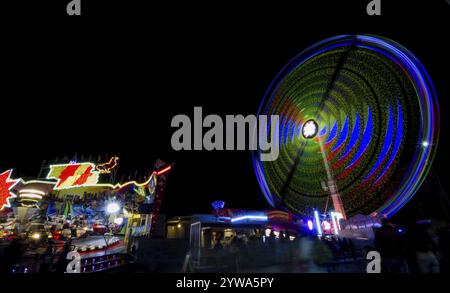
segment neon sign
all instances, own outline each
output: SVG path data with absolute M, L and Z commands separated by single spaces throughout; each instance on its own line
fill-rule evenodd
M 53 189 L 57 190 L 81 187 L 95 186 L 100 187 L 107 187 L 113 189 L 120 189 L 133 184 L 138 187 L 148 187 L 151 195 L 153 194 L 157 184 L 157 177 L 163 175 L 172 169 L 172 164 L 166 167 L 157 171 L 154 171 L 146 181 L 142 183 L 139 183 L 135 181 L 130 181 L 123 183 L 112 184 L 106 183 L 98 183 L 101 172 L 99 172 L 93 163 L 85 162 L 87 163 L 78 163 L 54 165 L 50 165 L 50 170 L 46 178 L 49 179 L 56 179 L 57 181 Z M 38 181 L 29 181 L 32 182 L 40 182 Z M 41 182 L 45 184 L 49 182 Z
M 10 177 L 13 170 L 11 169 L 0 174 L 0 210 L 1 210 L 5 207 L 10 207 L 10 203 L 8 199 L 13 198 L 17 197 L 11 192 L 11 189 L 21 180 L 17 179 L 11 179 Z
M 231 222 L 237 222 L 245 220 L 253 221 L 251 220 L 260 221 L 266 221 L 268 220 L 267 216 L 263 215 L 257 216 L 259 215 L 246 215 L 242 216 L 236 217 L 231 218 Z
M 162 169 L 158 171 L 154 171 L 151 175 L 145 182 L 141 183 L 139 183 L 133 180 L 134 181 L 129 181 L 125 183 L 109 184 L 97 184 L 97 186 L 105 186 L 109 187 L 113 189 L 122 188 L 131 184 L 133 184 L 139 187 L 145 186 L 149 186 L 149 190 L 152 194 L 152 186 L 155 187 L 157 183 L 157 180 L 155 176 L 159 176 L 163 175 L 168 172 L 173 168 L 170 164 L 169 166 Z
M 99 173 L 95 169 L 95 165 L 91 163 L 76 163 L 74 164 L 51 165 L 50 170 L 47 176 L 47 179 L 57 179 L 57 183 L 54 187 L 55 190 L 86 186 L 94 186 L 98 183 L 99 177 Z
M 113 156 L 109 161 L 105 163 L 99 164 L 96 166 L 96 170 L 101 174 L 108 174 L 118 165 L 119 157 L 115 156 Z
M 268 218 L 265 212 L 253 211 L 244 211 L 238 210 L 232 212 L 231 222 L 234 223 L 234 222 L 247 221 L 268 221 Z

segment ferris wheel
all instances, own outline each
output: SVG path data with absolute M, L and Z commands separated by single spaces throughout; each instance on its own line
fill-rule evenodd
M 358 214 L 391 216 L 407 203 L 420 187 L 431 166 L 437 146 L 439 131 L 439 110 L 436 94 L 429 76 L 417 58 L 403 46 L 389 39 L 370 35 L 341 35 L 324 40 L 306 49 L 290 61 L 276 77 L 270 86 L 258 111 L 258 115 L 279 115 L 279 134 L 280 155 L 276 161 L 260 161 L 260 150 L 253 152 L 253 164 L 258 181 L 265 198 L 273 207 L 287 211 L 299 216 L 310 214 L 312 209 L 325 210 L 333 204 L 335 211 L 341 212 L 344 216 Z

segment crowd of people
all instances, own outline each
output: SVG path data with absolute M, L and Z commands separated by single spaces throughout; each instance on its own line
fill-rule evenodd
M 450 269 L 449 261 L 450 257 L 450 225 L 446 222 L 420 223 L 412 222 L 404 228 L 400 228 L 393 224 L 389 219 L 385 219 L 380 228 L 376 229 L 374 241 L 366 240 L 363 244 L 350 238 L 330 236 L 319 239 L 313 235 L 289 235 L 289 231 L 281 231 L 276 236 L 273 230 L 269 236 L 256 234 L 250 236 L 234 235 L 230 241 L 224 241 L 220 233 L 214 240 L 210 255 L 214 265 L 226 270 L 242 270 L 260 267 L 269 267 L 284 266 L 287 272 L 295 266 L 303 266 L 303 272 L 338 272 L 342 271 L 340 266 L 347 266 L 345 270 L 357 272 L 366 272 L 366 267 L 369 261 L 365 256 L 370 250 L 379 252 L 381 259 L 381 273 L 448 273 Z
M 391 273 L 400 273 L 404 272 L 417 273 L 449 273 L 450 242 L 450 227 L 448 223 L 444 221 L 440 221 L 436 225 L 411 223 L 407 226 L 405 230 L 396 228 L 394 224 L 389 219 L 385 219 L 381 228 L 376 231 L 375 238 L 375 248 L 380 253 L 382 272 Z
M 262 269 L 275 270 L 281 272 L 327 272 L 332 262 L 344 260 L 353 261 L 357 258 L 357 250 L 351 239 L 330 237 L 319 239 L 311 233 L 307 234 L 300 234 L 287 231 L 271 231 L 269 235 L 264 235 L 256 233 L 251 235 L 236 234 L 228 241 L 224 241 L 223 236 L 219 233 L 213 241 L 213 247 L 204 251 L 205 262 L 210 262 L 206 265 L 215 266 L 218 270 L 229 271 L 251 271 L 255 269 Z
M 210 261 L 212 261 L 212 265 L 220 269 L 235 271 L 239 271 L 249 267 L 273 265 L 279 263 L 285 263 L 291 261 L 298 254 L 296 250 L 298 247 L 297 235 L 291 234 L 287 231 L 281 231 L 277 236 L 272 230 L 269 236 L 264 235 L 260 233 L 256 233 L 249 235 L 237 233 L 225 242 L 222 234 L 219 232 L 213 240 Z

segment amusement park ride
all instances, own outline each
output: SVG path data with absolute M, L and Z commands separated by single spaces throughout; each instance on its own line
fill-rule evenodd
M 306 49 L 291 60 L 276 77 L 269 88 L 259 109 L 258 115 L 280 115 L 280 154 L 277 161 L 265 162 L 259 159 L 259 151 L 254 152 L 253 161 L 255 172 L 262 191 L 270 205 L 300 218 L 308 218 L 318 234 L 322 233 L 322 224 L 332 222 L 335 230 L 370 226 L 380 222 L 381 218 L 392 216 L 410 200 L 422 183 L 431 167 L 439 138 L 439 109 L 436 94 L 429 76 L 417 58 L 405 48 L 392 40 L 370 35 L 341 35 L 324 40 Z M 334 209 L 329 209 L 330 198 Z
M 107 163 L 76 162 L 72 161 L 68 163 L 49 165 L 49 170 L 45 179 L 39 178 L 35 180 L 12 179 L 13 170 L 8 170 L 0 174 L 0 205 L 2 216 L 8 218 L 7 223 L 2 225 L 2 236 L 15 237 L 27 235 L 32 239 L 37 241 L 47 237 L 57 241 L 70 240 L 75 250 L 82 252 L 108 249 L 109 246 L 118 244 L 127 251 L 132 248 L 134 237 L 150 237 L 155 234 L 162 201 L 165 191 L 167 176 L 173 166 L 160 160 L 155 163 L 155 169 L 143 182 L 133 181 L 114 183 L 110 183 L 111 175 L 117 171 L 119 158 L 114 156 Z

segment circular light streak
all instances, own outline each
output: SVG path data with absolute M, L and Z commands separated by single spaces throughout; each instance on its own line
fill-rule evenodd
M 324 40 L 306 49 L 289 62 L 276 77 L 270 86 L 258 111 L 258 115 L 280 115 L 280 155 L 276 161 L 260 161 L 260 151 L 253 152 L 253 163 L 259 184 L 268 202 L 274 207 L 300 215 L 310 214 L 312 208 L 324 209 L 329 199 L 327 184 L 329 174 L 335 182 L 348 215 L 377 213 L 390 217 L 410 200 L 422 183 L 428 172 L 435 154 L 439 133 L 439 111 L 437 99 L 432 83 L 425 69 L 415 56 L 405 48 L 392 40 L 370 35 L 343 35 Z M 308 121 L 316 122 L 317 130 L 313 136 Z

